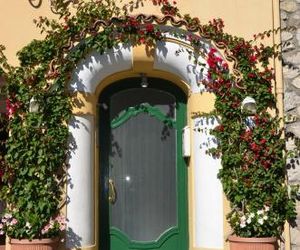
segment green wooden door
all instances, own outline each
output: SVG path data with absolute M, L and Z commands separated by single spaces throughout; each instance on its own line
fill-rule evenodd
M 100 220 L 100 249 L 109 250 L 136 250 L 145 249 L 152 250 L 156 249 L 167 250 L 188 250 L 187 229 L 187 184 L 186 167 L 181 151 L 181 131 L 185 124 L 186 110 L 185 98 L 183 93 L 168 82 L 153 78 L 149 78 L 149 87 L 145 88 L 140 87 L 140 78 L 133 78 L 117 83 L 103 92 L 99 99 L 100 125 L 100 144 L 101 174 Z

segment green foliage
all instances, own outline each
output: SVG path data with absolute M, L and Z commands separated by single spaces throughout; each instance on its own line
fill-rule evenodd
M 58 21 L 42 17 L 35 21 L 37 26 L 46 35 L 42 41 L 35 40 L 18 52 L 20 67 L 13 67 L 9 65 L 3 53 L 4 47 L 0 46 L 0 73 L 7 79 L 6 92 L 8 99 L 8 127 L 10 134 L 6 146 L 6 156 L 5 173 L 3 177 L 4 185 L 1 191 L 1 198 L 7 201 L 8 207 L 6 216 L 13 225 L 6 225 L 4 229 L 11 238 L 37 238 L 57 236 L 62 230 L 57 223 L 53 230 L 45 233 L 45 228 L 56 218 L 64 201 L 63 193 L 66 177 L 66 160 L 69 148 L 68 142 L 69 134 L 67 125 L 72 114 L 72 104 L 70 94 L 66 91 L 73 70 L 79 61 L 92 51 L 101 53 L 121 43 L 129 44 L 133 46 L 144 44 L 148 47 L 154 46 L 156 42 L 165 38 L 167 31 L 149 21 L 129 15 L 130 11 L 144 2 L 140 0 L 121 7 L 117 7 L 113 0 L 69 1 L 57 0 L 55 8 L 59 17 Z M 203 82 L 207 89 L 215 93 L 216 98 L 214 115 L 219 116 L 220 124 L 213 132 L 219 142 L 218 147 L 210 151 L 216 155 L 221 155 L 222 165 L 219 175 L 225 193 L 231 204 L 232 210 L 228 217 L 230 224 L 237 235 L 249 237 L 256 236 L 280 236 L 285 220 L 295 219 L 295 210 L 293 200 L 289 199 L 285 182 L 284 142 L 281 138 L 280 121 L 277 115 L 271 116 L 268 111 L 275 108 L 275 98 L 272 91 L 273 71 L 269 66 L 269 61 L 278 55 L 274 47 L 266 47 L 262 44 L 256 45 L 252 42 L 224 33 L 222 20 L 216 19 L 204 25 L 200 24 L 200 19 L 180 14 L 176 6 L 165 0 L 153 0 L 153 5 L 160 5 L 162 14 L 170 20 L 170 16 L 178 18 L 188 29 L 192 27 L 195 32 L 191 34 L 175 28 L 172 35 L 189 41 L 196 51 L 208 58 L 205 67 L 209 76 Z M 228 56 L 236 61 L 235 69 L 241 75 L 238 79 L 236 72 L 232 72 L 214 48 L 208 54 L 196 31 L 203 37 L 224 48 Z M 257 113 L 249 120 L 248 115 L 241 111 L 241 101 L 248 96 L 254 97 L 257 104 Z M 29 112 L 29 103 L 33 97 L 39 104 L 39 110 L 36 114 Z
M 6 164 L 5 157 L 7 151 L 6 148 L 6 142 L 8 138 L 8 123 L 7 116 L 3 114 L 1 114 L 0 117 L 0 186 L 2 186 L 2 177 L 5 171 L 5 168 Z
M 216 94 L 215 113 L 219 118 L 219 124 L 212 132 L 218 140 L 218 147 L 210 150 L 213 155 L 221 155 L 222 168 L 219 172 L 218 176 L 222 183 L 225 194 L 231 205 L 232 210 L 227 217 L 235 234 L 244 237 L 255 237 L 280 236 L 286 220 L 292 222 L 296 217 L 294 200 L 289 198 L 286 182 L 285 161 L 285 142 L 282 136 L 282 130 L 280 124 L 280 119 L 276 110 L 276 102 L 272 90 L 272 83 L 275 79 L 273 70 L 269 66 L 270 59 L 276 57 L 277 53 L 273 48 L 253 45 L 241 38 L 237 39 L 217 32 L 215 38 L 227 46 L 237 61 L 237 67 L 242 77 L 239 82 L 233 74 L 228 71 L 228 66 L 213 48 L 209 53 L 207 61 L 209 66 L 207 79 L 203 81 L 207 88 Z M 242 110 L 242 101 L 249 96 L 255 99 L 257 108 L 256 114 L 250 114 Z M 274 111 L 275 115 L 270 115 L 270 110 Z M 264 211 L 266 207 L 268 211 Z

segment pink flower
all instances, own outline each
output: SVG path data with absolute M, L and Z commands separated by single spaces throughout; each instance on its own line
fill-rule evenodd
M 11 225 L 16 225 L 18 223 L 17 219 L 13 218 L 11 221 Z
M 53 226 L 51 226 L 51 222 L 53 222 L 52 218 L 49 223 L 46 225 L 44 227 L 41 231 L 42 234 L 47 234 L 52 227 L 53 229 Z
M 14 103 L 11 102 L 10 99 L 7 98 L 6 101 L 6 113 L 10 119 L 11 118 L 12 118 L 17 109 L 21 106 L 20 105 L 18 102 Z

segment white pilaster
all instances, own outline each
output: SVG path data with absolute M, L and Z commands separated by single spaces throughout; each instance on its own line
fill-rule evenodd
M 212 157 L 206 153 L 206 149 L 216 146 L 216 139 L 209 134 L 210 129 L 216 126 L 217 122 L 215 118 L 211 118 L 201 117 L 194 120 L 194 155 L 195 163 L 194 161 L 195 185 L 195 230 L 195 241 L 196 247 L 203 248 L 223 249 L 223 193 L 221 184 L 217 177 L 217 174 L 221 166 L 220 160 Z
M 94 236 L 94 225 L 95 221 L 94 210 L 94 151 L 94 118 L 90 115 L 85 115 L 81 116 L 74 116 L 69 125 L 69 129 L 71 134 L 70 143 L 69 177 L 69 180 L 67 189 L 69 201 L 67 205 L 68 230 L 67 231 L 67 247 L 70 248 L 93 245 L 95 241 Z

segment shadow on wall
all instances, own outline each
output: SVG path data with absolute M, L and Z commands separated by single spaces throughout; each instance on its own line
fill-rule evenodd
M 74 232 L 72 228 L 68 227 L 66 233 L 66 245 L 67 249 L 72 249 L 76 248 L 81 247 L 81 245 L 82 237 L 81 237 Z M 74 155 L 77 148 L 76 142 L 74 137 L 73 137 L 71 133 L 69 136 L 69 150 L 67 160 L 68 163 L 73 153 Z M 74 118 L 73 117 L 70 121 L 70 125 L 71 127 L 79 129 L 79 121 Z M 68 173 L 68 177 L 67 184 L 70 188 L 73 188 L 73 185 L 70 177 Z M 67 197 L 66 204 L 68 205 L 70 201 L 70 199 L 68 195 Z
M 68 228 L 66 234 L 66 239 L 67 239 L 66 243 L 67 249 L 72 249 L 81 247 L 81 245 L 82 237 L 78 236 L 73 230 L 72 228 Z
M 66 249 L 77 249 L 82 247 L 82 242 L 83 240 L 82 236 L 78 235 L 78 229 L 75 224 L 73 228 L 71 227 L 73 226 L 68 227 L 66 233 Z M 66 161 L 70 162 L 71 158 L 77 153 L 78 147 L 76 139 L 70 131 L 69 138 L 69 148 Z M 75 130 L 82 130 L 91 133 L 91 132 L 87 126 L 81 121 L 75 117 L 72 117 L 69 122 L 69 127 L 72 131 Z M 70 164 L 68 167 L 67 180 L 67 188 L 70 192 L 70 190 L 74 190 L 75 186 L 70 173 L 70 166 L 71 168 Z M 71 198 L 70 199 L 69 192 L 68 193 L 66 198 L 66 202 L 67 208 L 70 204 Z M 69 214 L 67 212 L 67 218 L 69 218 Z M 82 211 L 75 211 L 79 213 Z
M 80 91 L 85 92 L 94 92 L 98 83 L 102 81 L 105 77 L 112 74 L 111 70 L 113 66 L 117 72 L 130 69 L 131 67 L 131 62 L 131 45 L 129 44 L 121 44 L 112 48 L 102 52 L 92 51 L 85 56 L 82 60 L 78 62 L 75 69 L 73 70 L 71 79 L 69 89 L 72 92 Z M 124 53 L 126 54 L 124 57 Z

